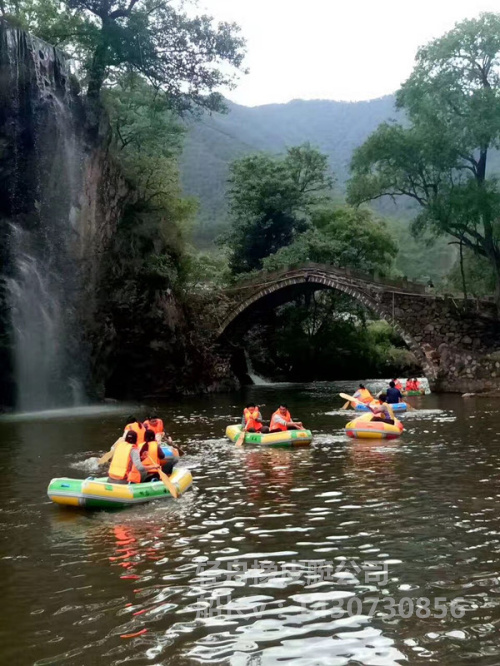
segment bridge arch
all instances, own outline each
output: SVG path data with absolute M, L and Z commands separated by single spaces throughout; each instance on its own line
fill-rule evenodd
M 395 315 L 394 298 L 392 300 L 392 308 L 387 302 L 387 292 L 393 290 L 395 294 L 397 290 L 393 283 L 376 281 L 371 277 L 359 275 L 352 271 L 340 269 L 330 266 L 307 265 L 301 268 L 263 275 L 258 283 L 254 282 L 228 291 L 233 306 L 218 327 L 217 336 L 219 340 L 230 336 L 231 332 L 252 308 L 257 303 L 278 292 L 288 290 L 293 293 L 293 287 L 314 286 L 320 289 L 335 289 L 352 297 L 389 324 L 401 337 L 423 367 L 425 375 L 431 380 L 435 378 L 436 368 L 427 355 L 426 351 L 406 328 L 399 323 Z M 418 285 L 418 292 L 422 293 L 422 286 Z

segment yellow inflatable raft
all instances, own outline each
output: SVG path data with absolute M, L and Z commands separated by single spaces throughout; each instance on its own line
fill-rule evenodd
M 345 427 L 346 435 L 353 438 L 372 439 L 394 439 L 399 437 L 403 430 L 403 425 L 398 419 L 394 419 L 395 423 L 393 425 L 379 421 L 372 421 L 374 415 L 370 413 L 357 418 L 350 422 Z
M 55 503 L 68 506 L 91 508 L 95 509 L 112 508 L 120 508 L 159 499 L 169 499 L 171 495 L 161 481 L 132 484 L 114 484 L 108 482 L 107 477 L 101 478 L 91 478 L 85 479 L 59 478 L 52 479 L 47 490 L 48 497 Z M 186 467 L 175 468 L 170 479 L 181 496 L 192 484 L 192 477 L 190 472 Z
M 264 434 L 247 432 L 245 436 L 244 444 L 262 446 L 290 446 L 290 447 L 310 445 L 313 437 L 311 431 L 306 429 L 292 430 Z M 241 433 L 241 424 L 236 425 L 229 425 L 226 429 L 226 435 L 231 441 L 235 442 Z

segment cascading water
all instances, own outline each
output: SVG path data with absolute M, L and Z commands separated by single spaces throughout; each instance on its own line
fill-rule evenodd
M 254 385 L 264 385 L 270 383 L 262 377 L 255 373 L 252 364 L 251 359 L 247 351 L 245 349 L 245 357 L 247 365 L 247 369 L 248 375 L 252 381 Z
M 4 163 L 0 164 L 1 189 L 7 192 L 8 204 L 2 207 L 1 214 L 8 245 L 7 261 L 8 267 L 4 274 L 5 298 L 10 318 L 14 382 L 16 391 L 16 408 L 24 411 L 41 410 L 83 402 L 84 396 L 80 376 L 83 370 L 76 317 L 77 300 L 79 295 L 79 270 L 74 258 L 77 236 L 74 223 L 82 172 L 82 154 L 68 87 L 68 71 L 62 55 L 44 42 L 21 31 L 2 27 L 0 67 L 9 80 L 9 91 L 1 90 L 0 105 L 8 99 L 8 122 L 0 123 L 1 138 L 5 135 L 11 162 L 10 172 L 6 173 Z

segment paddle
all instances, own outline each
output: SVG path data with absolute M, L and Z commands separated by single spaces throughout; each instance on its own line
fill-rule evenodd
M 241 433 L 235 443 L 235 446 L 240 447 L 243 445 L 246 433 L 246 427 L 247 426 L 243 427 Z
M 99 458 L 97 462 L 99 466 L 105 464 L 110 461 L 113 456 L 114 452 L 114 448 L 121 438 L 119 438 L 113 445 L 110 450 L 106 453 L 100 458 Z
M 160 478 L 162 481 L 165 487 L 169 492 L 173 498 L 177 499 L 179 495 L 177 489 L 166 474 L 162 470 L 160 466 L 155 465 L 152 459 L 148 456 L 146 456 L 146 459 L 149 460 L 153 467 L 158 473 Z
M 347 409 L 350 404 L 350 403 L 348 400 L 342 407 L 343 410 Z
M 349 396 L 348 394 L 343 393 L 339 393 L 340 397 L 348 401 L 347 405 L 349 402 L 354 402 L 358 404 L 366 404 L 361 401 L 353 396 Z M 374 413 L 372 408 L 368 405 L 365 405 L 368 409 Z

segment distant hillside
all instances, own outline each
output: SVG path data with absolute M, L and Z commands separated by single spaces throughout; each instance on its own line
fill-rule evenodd
M 381 122 L 397 117 L 393 95 L 365 102 L 306 101 L 298 100 L 285 104 L 276 104 L 250 108 L 228 102 L 229 114 L 205 116 L 190 125 L 182 161 L 182 180 L 186 192 L 200 199 L 200 211 L 194 241 L 200 247 L 209 247 L 225 222 L 225 209 L 224 200 L 229 164 L 236 158 L 259 150 L 282 152 L 285 148 L 308 141 L 329 156 L 332 169 L 337 179 L 338 194 L 343 191 L 353 150 L 362 143 Z M 374 206 L 386 216 L 397 218 L 390 221 L 391 232 L 398 242 L 400 250 L 396 262 L 396 267 L 402 275 L 426 281 L 430 278 L 437 282 L 451 269 L 456 253 L 445 237 L 426 243 L 415 241 L 410 235 L 407 222 L 402 224 L 401 218 L 411 219 L 411 202 L 398 201 L 397 207 L 389 201 L 379 202 Z
M 245 107 L 228 102 L 229 113 L 225 114 L 206 115 L 190 125 L 182 161 L 182 180 L 186 193 L 198 197 L 201 205 L 200 218 L 203 229 L 202 236 L 210 237 L 224 216 L 224 197 L 229 165 L 232 160 L 243 155 L 260 150 L 280 152 L 287 147 L 300 144 L 308 141 L 328 155 L 341 190 L 348 176 L 348 166 L 353 152 L 381 122 L 396 117 L 393 96 L 387 96 L 379 99 L 354 103 L 317 100 L 308 101 L 296 100 L 286 104 L 275 104 L 256 107 Z

